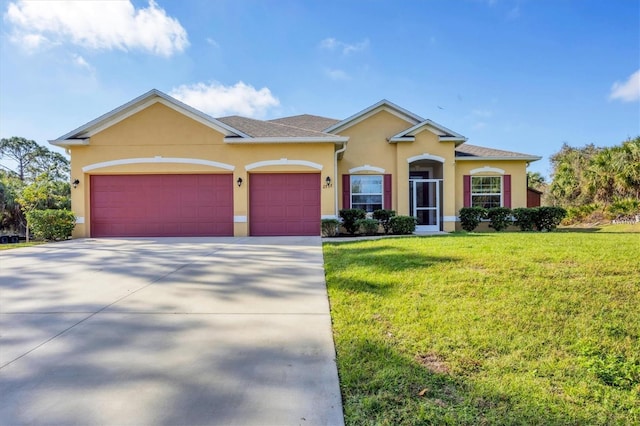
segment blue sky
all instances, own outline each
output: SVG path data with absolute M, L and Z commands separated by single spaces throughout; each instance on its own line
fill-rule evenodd
M 312 1 L 184 0 L 73 2 L 0 0 L 2 19 L 0 34 L 0 137 L 21 136 L 43 144 L 156 87 L 213 116 L 237 114 L 266 119 L 305 113 L 343 119 L 385 98 L 425 118 L 429 118 L 469 138 L 468 143 L 544 156 L 529 168 L 549 176 L 548 158 L 566 142 L 576 147 L 589 143 L 608 147 L 640 134 L 640 2 L 633 0 L 423 0 Z

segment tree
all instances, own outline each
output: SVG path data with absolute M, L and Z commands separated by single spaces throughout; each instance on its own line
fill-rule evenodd
M 4 138 L 0 139 L 0 159 L 8 159 L 16 163 L 15 170 L 13 170 L 7 166 L 4 166 L 7 170 L 15 173 L 20 180 L 31 182 L 40 174 L 47 173 L 52 179 L 68 180 L 69 172 L 69 161 L 62 155 L 38 144 L 34 141 L 21 137 Z
M 24 187 L 17 199 L 26 218 L 30 213 L 36 210 L 57 209 L 68 209 L 70 206 L 70 186 L 68 183 L 54 180 L 47 174 L 45 173 L 40 175 L 30 184 Z M 26 235 L 27 243 L 29 240 L 29 224 L 27 220 L 26 227 Z
M 543 191 L 546 189 L 547 184 L 545 178 L 541 173 L 537 172 L 527 172 L 527 181 L 528 187 Z
M 627 140 L 620 145 L 604 148 L 596 147 L 591 144 L 581 148 L 574 148 L 564 144 L 559 152 L 551 157 L 553 171 L 551 184 L 549 189 L 553 204 L 574 207 L 595 203 L 607 206 L 618 200 L 631 198 L 636 200 L 640 199 L 640 137 Z
M 18 232 L 25 227 L 26 222 L 20 206 L 18 202 L 18 198 L 24 187 L 24 182 L 20 180 L 16 174 L 12 172 L 8 172 L 0 170 L 0 230 L 8 229 Z

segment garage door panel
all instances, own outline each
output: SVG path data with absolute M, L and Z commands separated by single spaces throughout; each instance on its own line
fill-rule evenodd
M 255 174 L 250 176 L 250 234 L 260 236 L 291 235 L 320 235 L 320 174 Z
M 91 176 L 91 236 L 233 236 L 233 177 L 229 174 L 223 175 L 137 175 Z

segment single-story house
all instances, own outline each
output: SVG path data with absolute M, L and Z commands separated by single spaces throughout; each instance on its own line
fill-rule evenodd
M 319 235 L 321 218 L 336 218 L 341 208 L 362 208 L 369 212 L 382 208 L 395 210 L 397 214 L 416 216 L 419 231 L 453 231 L 458 227 L 457 212 L 465 205 L 527 207 L 526 165 L 541 158 L 533 155 L 469 145 L 465 137 L 437 123 L 383 100 L 343 120 L 339 120 L 306 114 L 269 120 L 260 120 L 238 116 L 213 118 L 157 90 L 151 91 L 50 142 L 67 150 L 71 158 L 72 208 L 78 220 L 73 237 L 166 236 L 222 236 Z

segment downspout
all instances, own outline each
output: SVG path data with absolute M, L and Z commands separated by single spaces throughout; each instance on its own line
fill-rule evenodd
M 334 183 L 337 189 L 338 181 L 338 168 L 337 163 L 339 154 L 345 152 L 347 147 L 347 142 L 343 142 L 342 148 L 335 151 L 334 164 Z M 337 219 L 339 216 L 338 199 L 339 201 L 338 190 L 334 191 L 335 198 L 334 203 L 335 201 L 335 218 Z

